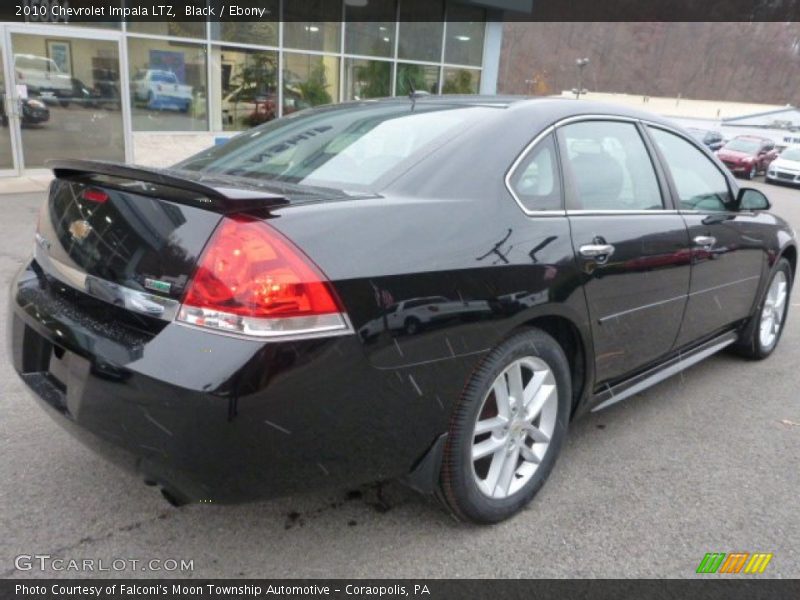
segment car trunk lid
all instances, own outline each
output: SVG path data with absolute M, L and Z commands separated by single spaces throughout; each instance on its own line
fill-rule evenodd
M 258 211 L 288 204 L 288 200 L 281 194 L 253 187 L 239 186 L 197 176 L 182 176 L 166 171 L 91 161 L 55 161 L 49 165 L 56 175 L 39 218 L 34 257 L 44 273 L 79 291 L 123 308 L 152 317 L 169 320 L 173 318 L 202 251 L 223 216 L 237 213 Z

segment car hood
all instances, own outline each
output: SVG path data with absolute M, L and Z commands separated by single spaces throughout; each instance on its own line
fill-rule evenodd
M 747 153 L 738 151 L 722 149 L 718 151 L 718 157 L 723 158 L 739 160 L 746 158 L 752 158 L 754 155 Z
M 779 157 L 771 163 L 771 166 L 782 169 L 787 171 L 800 172 L 800 161 L 789 160 Z

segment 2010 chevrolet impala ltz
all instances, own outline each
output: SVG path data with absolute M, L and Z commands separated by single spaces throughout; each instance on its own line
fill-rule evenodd
M 317 488 L 396 478 L 437 497 L 459 518 L 486 524 L 512 516 L 531 500 L 552 469 L 572 418 L 631 396 L 728 346 L 753 360 L 771 355 L 782 333 L 797 259 L 795 234 L 756 189 L 741 188 L 718 160 L 690 135 L 657 116 L 581 101 L 492 97 L 437 97 L 414 94 L 409 98 L 352 103 L 304 111 L 248 131 L 165 170 L 98 162 L 61 160 L 50 163 L 55 175 L 36 230 L 33 257 L 12 283 L 10 336 L 15 369 L 53 418 L 99 452 L 133 469 L 175 503 L 203 500 L 234 502 Z

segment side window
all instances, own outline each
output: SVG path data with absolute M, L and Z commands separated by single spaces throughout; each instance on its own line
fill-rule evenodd
M 562 162 L 574 185 L 574 209 L 591 210 L 663 210 L 663 199 L 651 159 L 644 143 L 635 125 L 631 123 L 603 121 L 587 121 L 564 126 L 559 129 L 559 143 L 562 154 Z
M 539 142 L 516 168 L 510 181 L 511 188 L 527 210 L 534 211 L 562 209 L 562 201 L 561 186 L 557 164 L 555 145 L 552 134 Z
M 733 201 L 726 178 L 713 162 L 701 151 L 681 137 L 657 128 L 648 128 L 666 162 L 676 187 L 681 209 L 714 212 L 726 212 L 732 209 Z

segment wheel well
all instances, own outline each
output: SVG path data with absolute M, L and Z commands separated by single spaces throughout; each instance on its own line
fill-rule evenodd
M 782 255 L 784 257 L 789 261 L 792 269 L 793 276 L 796 270 L 797 262 L 797 250 L 795 246 L 788 246 L 784 251 Z
M 570 320 L 559 316 L 537 317 L 525 324 L 525 326 L 536 327 L 548 333 L 560 344 L 568 360 L 572 379 L 572 389 L 573 393 L 572 406 L 572 412 L 574 413 L 576 406 L 584 391 L 586 371 L 586 352 L 578 329 Z

